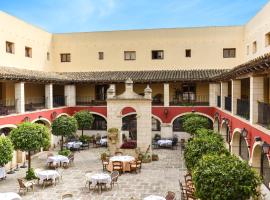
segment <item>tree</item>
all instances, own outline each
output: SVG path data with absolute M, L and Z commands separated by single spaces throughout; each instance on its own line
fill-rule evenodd
M 74 116 L 77 121 L 78 125 L 78 129 L 82 130 L 82 135 L 83 137 L 83 133 L 84 129 L 88 129 L 92 127 L 92 122 L 93 124 L 94 119 L 93 115 L 87 110 L 81 110 L 83 111 L 76 112 Z
M 47 148 L 50 144 L 50 136 L 49 131 L 47 127 L 41 124 L 26 122 L 21 124 L 17 127 L 18 128 L 13 129 L 10 134 L 10 138 L 16 150 L 27 151 L 28 153 L 28 171 L 30 170 L 31 166 L 31 151 L 39 150 L 41 148 Z
M 13 156 L 13 154 L 12 156 L 14 150 L 13 147 L 11 140 L 7 137 L 3 136 L 0 136 L 0 167 L 4 167 L 8 162 L 12 160 Z
M 233 200 L 231 199 L 243 200 L 250 199 L 251 196 L 255 198 L 258 194 L 256 189 L 260 186 L 261 180 L 255 171 L 244 161 L 239 160 L 236 156 L 216 155 L 205 155 L 199 162 L 192 174 L 196 190 L 196 195 L 199 199 L 204 200 Z
M 52 130 L 52 134 L 56 136 L 61 136 L 61 152 L 63 149 L 63 145 L 64 137 L 66 137 L 71 136 L 75 134 L 77 130 L 77 122 L 75 118 L 74 117 L 66 116 L 62 116 L 60 117 L 55 119 L 52 124 L 51 126 Z
M 189 115 L 189 116 L 184 118 L 183 127 L 184 131 L 192 135 L 199 129 L 203 128 L 208 129 L 209 127 L 209 123 L 207 118 L 198 115 L 192 114 L 194 115 Z

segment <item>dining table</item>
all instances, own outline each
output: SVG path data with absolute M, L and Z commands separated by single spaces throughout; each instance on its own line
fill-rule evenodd
M 6 178 L 6 172 L 5 167 L 0 167 L 0 179 L 2 179 Z
M 4 193 L 0 193 L 0 200 L 22 200 L 22 199 L 17 193 L 11 192 L 6 192 Z
M 53 156 L 49 156 L 47 160 L 47 163 L 54 162 L 52 163 L 56 163 L 60 165 L 65 162 L 65 163 L 69 163 L 69 161 L 68 157 L 61 155 L 57 155 Z
M 74 148 L 75 149 L 79 149 L 82 145 L 83 143 L 79 141 L 71 141 L 73 142 L 68 142 L 66 145 L 68 149 Z
M 160 139 L 162 140 L 158 140 L 157 143 L 159 146 L 171 146 L 172 144 L 172 140 L 166 139 Z
M 155 195 L 151 195 L 146 197 L 142 200 L 166 200 L 164 197 Z
M 111 172 L 113 171 L 113 161 L 119 161 L 123 163 L 123 172 L 127 172 L 130 171 L 130 162 L 134 161 L 136 159 L 132 156 L 126 155 L 120 155 L 118 156 L 114 156 L 109 159 L 109 163 L 107 167 L 107 170 Z
M 40 171 L 36 172 L 36 176 L 42 181 L 46 180 L 51 179 L 55 182 L 56 178 L 60 177 L 60 174 L 55 170 L 42 170 L 44 171 Z

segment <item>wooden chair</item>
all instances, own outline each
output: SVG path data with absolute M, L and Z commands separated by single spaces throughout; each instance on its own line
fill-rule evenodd
M 48 162 L 48 167 L 49 169 L 53 169 L 56 170 L 59 166 L 59 164 L 54 162 Z
M 19 184 L 19 194 L 21 191 L 21 189 L 24 193 L 25 195 L 26 191 L 27 193 L 29 188 L 32 189 L 33 193 L 34 191 L 34 187 L 35 183 L 31 181 L 25 181 L 22 179 L 17 179 Z
M 43 182 L 43 190 L 45 187 L 45 185 L 53 185 L 53 179 L 44 179 Z
M 60 176 L 55 179 L 59 182 L 60 182 L 60 178 L 62 182 L 63 178 L 64 169 L 58 168 L 57 171 L 58 172 Z
M 118 185 L 117 181 L 119 176 L 119 172 L 117 171 L 113 171 L 111 174 L 111 190 L 114 186 L 114 184 L 117 184 Z
M 109 164 L 109 160 L 107 159 L 103 159 L 105 160 L 102 160 L 103 171 L 107 171 L 107 168 Z
M 118 151 L 116 153 L 115 151 L 115 156 L 122 156 L 124 154 L 122 152 Z
M 137 160 L 136 158 L 137 166 L 138 170 L 139 168 L 139 171 L 141 171 L 142 165 L 142 160 L 138 158 Z
M 114 161 L 112 162 L 113 168 L 112 170 L 114 171 L 118 171 L 120 174 L 123 173 L 123 163 L 120 161 Z
M 194 196 L 195 189 L 194 191 L 194 188 L 191 188 L 187 186 L 182 184 L 180 180 L 179 179 L 179 183 L 181 194 L 181 199 L 188 200 L 194 200 L 198 199 Z
M 133 172 L 137 173 L 137 164 L 136 160 L 129 162 L 130 166 L 130 171 Z
M 168 192 L 165 198 L 167 200 L 175 200 L 176 199 L 175 194 L 174 192 L 168 191 Z

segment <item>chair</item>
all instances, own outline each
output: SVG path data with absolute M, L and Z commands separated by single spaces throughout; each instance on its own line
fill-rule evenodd
M 124 154 L 122 153 L 123 152 L 117 151 L 115 152 L 115 156 L 122 156 Z
M 137 173 L 137 164 L 136 160 L 129 162 L 130 166 L 130 171 L 133 172 Z
M 74 157 L 75 159 L 74 154 L 70 154 L 68 157 L 70 166 L 71 164 L 74 165 Z
M 109 160 L 107 159 L 103 159 L 105 160 L 102 160 L 103 171 L 107 171 L 107 168 L 109 164 Z
M 168 191 L 168 192 L 165 198 L 167 200 L 175 200 L 176 199 L 175 194 L 174 192 Z
M 39 186 L 39 182 L 40 180 L 37 175 L 39 173 L 37 172 L 44 171 L 42 169 L 38 168 L 37 167 L 34 171 L 36 177 L 37 177 L 38 184 Z
M 121 174 L 123 171 L 123 163 L 120 161 L 114 161 L 112 162 L 113 168 L 112 170 L 114 171 L 117 171 Z
M 34 193 L 34 187 L 35 183 L 31 181 L 26 181 L 26 182 L 22 179 L 17 179 L 19 184 L 19 193 L 22 191 L 20 190 L 24 191 L 24 194 L 29 191 L 28 190 L 30 187 Z
M 186 200 L 194 200 L 198 199 L 194 196 L 194 188 L 189 188 L 191 187 L 185 186 L 183 185 L 179 179 L 179 183 L 181 194 L 181 199 Z
M 54 156 L 55 155 L 51 152 L 48 152 L 47 154 L 47 158 L 52 157 L 50 156 Z
M 58 168 L 57 171 L 58 172 L 60 176 L 55 179 L 59 181 L 57 182 L 60 182 L 60 178 L 62 182 L 63 178 L 64 169 Z
M 49 162 L 47 163 L 48 165 L 49 170 L 50 169 L 54 169 L 54 170 L 58 168 L 59 166 L 59 164 L 55 162 Z
M 111 190 L 114 186 L 114 184 L 117 184 L 118 185 L 117 181 L 119 176 L 119 172 L 117 171 L 113 171 L 111 174 Z
M 53 179 L 49 178 L 51 179 L 44 179 L 43 182 L 43 190 L 45 187 L 45 185 L 53 185 Z

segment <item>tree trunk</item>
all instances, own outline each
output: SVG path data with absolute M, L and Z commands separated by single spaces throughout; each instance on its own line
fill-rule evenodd
M 61 136 L 61 152 L 63 149 L 63 136 Z
M 31 151 L 28 151 L 28 172 L 30 170 L 31 166 Z
M 83 137 L 83 132 L 84 128 L 82 126 L 82 135 Z

